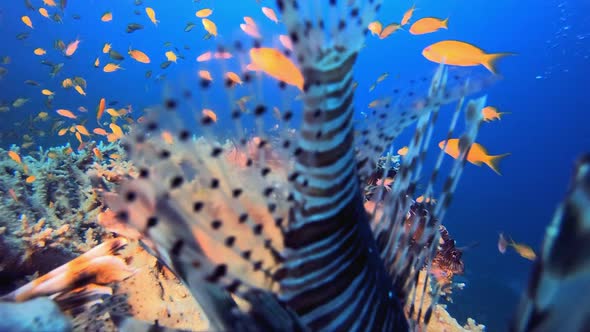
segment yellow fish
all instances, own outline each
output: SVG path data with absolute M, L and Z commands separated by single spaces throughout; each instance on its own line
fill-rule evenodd
M 203 9 L 199 10 L 195 13 L 196 17 L 201 18 L 206 18 L 212 14 L 214 12 L 210 9 L 206 8 L 207 9 Z
M 103 67 L 103 71 L 108 73 L 117 71 L 117 70 L 124 69 L 117 64 L 113 63 L 108 63 Z
M 473 143 L 469 152 L 466 159 L 471 163 L 480 167 L 483 162 L 487 165 L 495 172 L 499 175 L 501 175 L 499 167 L 499 163 L 502 159 L 511 154 L 509 153 L 498 155 L 489 155 L 486 149 L 481 145 L 477 143 Z M 460 152 L 459 145 L 459 139 L 450 139 L 444 151 L 455 159 L 459 157 Z M 444 141 L 439 142 L 439 148 L 443 149 L 446 140 L 442 140 Z
M 101 17 L 101 21 L 104 22 L 109 22 L 111 21 L 113 17 L 112 12 L 109 11 L 109 12 L 104 13 Z
M 154 10 L 150 7 L 146 7 L 145 10 L 147 15 L 152 23 L 157 26 L 157 25 L 159 22 L 156 18 L 156 14 Z
M 30 17 L 25 15 L 21 17 L 21 21 L 30 28 L 32 29 L 34 28 L 31 20 Z
M 46 51 L 42 48 L 36 48 L 33 52 L 34 54 L 39 56 L 47 54 L 46 53 Z
M 216 24 L 212 21 L 206 18 L 202 18 L 202 23 L 206 31 L 210 34 L 214 36 L 217 36 L 217 28 Z
M 143 52 L 138 50 L 134 50 L 130 49 L 128 52 L 128 53 L 132 58 L 141 63 L 149 64 L 150 62 L 150 58 Z
M 411 18 L 415 9 L 415 3 L 412 7 L 405 12 L 401 21 L 401 24 L 402 26 L 407 24 Z
M 41 6 L 38 10 L 39 14 L 46 18 L 50 18 L 49 14 L 47 10 L 48 9 L 46 9 L 42 7 Z
M 449 17 L 443 20 L 438 18 L 432 17 L 426 17 L 420 19 L 413 23 L 409 30 L 410 33 L 414 35 L 420 35 L 434 32 L 440 29 L 448 29 L 448 23 Z
M 487 106 L 482 109 L 483 120 L 486 122 L 490 122 L 496 120 L 500 120 L 503 114 L 510 114 L 510 112 L 498 112 L 497 108 L 492 106 Z
M 177 62 L 177 58 L 176 54 L 172 51 L 168 51 L 164 53 L 168 61 Z
M 272 77 L 288 84 L 296 86 L 303 92 L 304 78 L 298 67 L 287 57 L 279 50 L 271 48 L 260 48 L 252 48 L 249 53 L 252 63 L 256 69 L 260 70 Z
M 444 40 L 426 47 L 422 53 L 425 58 L 436 63 L 443 63 L 447 65 L 462 66 L 473 66 L 482 65 L 492 73 L 496 74 L 495 62 L 502 57 L 515 54 L 511 53 L 486 53 L 481 49 L 471 44 L 465 42 L 454 40 Z

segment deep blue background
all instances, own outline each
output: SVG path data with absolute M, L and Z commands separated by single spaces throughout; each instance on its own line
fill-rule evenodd
M 443 39 L 456 39 L 472 43 L 489 52 L 514 52 L 518 55 L 500 60 L 498 67 L 505 78 L 488 91 L 488 103 L 509 114 L 502 121 L 483 124 L 477 141 L 487 147 L 491 154 L 513 153 L 502 162 L 503 176 L 498 176 L 485 166 L 467 165 L 453 205 L 444 222 L 460 246 L 475 242 L 480 244 L 465 253 L 466 273 L 463 279 L 467 285 L 466 290 L 454 294 L 455 304 L 448 306 L 462 323 L 468 315 L 487 325 L 490 331 L 504 330 L 527 279 L 531 264 L 511 251 L 502 257 L 496 249 L 497 235 L 502 231 L 538 250 L 542 241 L 544 229 L 565 192 L 575 158 L 590 150 L 589 117 L 590 69 L 590 1 L 489 0 L 451 1 L 425 0 L 416 2 L 415 18 L 428 16 L 449 17 L 449 30 L 415 37 L 400 30 L 386 40 L 369 37 L 355 69 L 359 86 L 356 103 L 360 110 L 376 97 L 367 92 L 371 83 L 386 70 L 390 75 L 380 86 L 398 85 L 403 87 L 405 80 L 431 74 L 436 66 L 420 56 L 425 46 Z M 249 40 L 238 28 L 242 15 L 252 15 L 266 36 L 283 30 L 263 16 L 255 0 L 209 1 L 146 1 L 139 7 L 131 1 L 69 1 L 62 24 L 55 23 L 25 8 L 22 1 L 5 1 L 0 4 L 0 56 L 9 55 L 13 61 L 8 65 L 1 65 L 10 71 L 0 82 L 0 101 L 9 103 L 21 96 L 33 99 L 26 106 L 1 114 L 2 147 L 22 140 L 7 134 L 26 134 L 26 119 L 44 109 L 40 88 L 23 85 L 25 79 L 35 80 L 57 93 L 50 113 L 59 108 L 75 109 L 82 104 L 88 108 L 89 128 L 94 128 L 94 110 L 101 97 L 119 101 L 119 108 L 131 103 L 136 111 L 161 101 L 163 84 L 144 78 L 145 70 L 152 69 L 154 77 L 166 73 L 168 83 L 191 82 L 197 69 L 196 56 L 215 47 L 216 40 L 203 40 L 204 30 L 194 14 L 197 9 L 212 7 L 219 32 L 218 41 Z M 120 64 L 126 70 L 108 75 L 92 66 L 96 55 L 101 57 L 101 67 L 109 61 L 100 51 L 106 41 L 125 56 L 130 45 L 145 52 L 153 59 L 150 65 L 139 64 L 128 58 Z M 387 1 L 378 18 L 384 23 L 398 22 L 413 1 Z M 89 84 L 86 98 L 61 88 L 61 80 L 75 75 L 85 77 Z M 39 64 L 41 58 L 31 53 L 36 46 L 48 50 L 47 60 L 66 63 L 63 72 L 54 79 L 48 77 L 49 67 Z M 62 39 L 67 43 L 78 37 L 82 40 L 76 54 L 69 60 L 52 48 L 54 39 Z M 164 70 L 158 67 L 164 61 L 165 41 L 172 42 L 186 58 Z M 216 109 L 224 105 L 225 95 L 218 91 L 211 91 L 196 103 Z M 153 6 L 161 23 L 157 28 L 145 17 L 144 6 Z M 131 34 L 124 32 L 129 22 L 142 23 L 146 28 Z M 20 17 L 26 14 L 32 18 L 36 29 L 32 31 L 22 24 Z M 37 142 L 48 144 L 66 143 L 66 138 L 37 139 L 32 132 Z M 101 23 L 99 17 L 109 9 L 115 17 L 111 23 Z M 29 30 L 31 36 L 23 41 L 16 40 L 15 35 Z M 198 25 L 189 33 L 182 32 L 188 20 Z M 443 124 L 434 137 L 436 142 L 443 138 L 446 129 Z M 405 134 L 395 146 L 407 145 L 410 136 Z M 80 14 L 81 20 L 71 19 L 72 14 Z M 450 116 L 442 113 L 441 123 Z M 262 1 L 264 5 L 273 6 L 271 1 Z M 42 1 L 31 0 L 39 7 Z

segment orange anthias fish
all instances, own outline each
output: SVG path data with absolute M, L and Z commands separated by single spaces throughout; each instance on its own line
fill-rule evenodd
M 412 7 L 405 12 L 401 21 L 401 24 L 402 26 L 407 24 L 410 20 L 412 16 L 415 9 L 415 3 Z
M 72 56 L 76 51 L 81 40 L 77 39 L 69 43 L 65 49 L 64 54 L 67 56 Z
M 408 152 L 409 150 L 408 146 L 405 146 L 403 147 L 399 149 L 398 148 L 397 154 L 401 156 L 405 156 Z
M 101 21 L 104 22 L 108 22 L 112 21 L 113 15 L 111 14 L 113 13 L 109 11 L 109 12 L 104 13 L 101 17 Z
M 490 122 L 496 120 L 501 120 L 502 115 L 506 114 L 510 114 L 510 112 L 498 112 L 497 108 L 492 106 L 487 106 L 482 109 L 483 120 L 487 122 Z
M 210 9 L 207 8 L 199 10 L 195 13 L 196 17 L 201 18 L 205 18 L 211 15 L 214 12 Z
M 21 17 L 21 21 L 30 28 L 33 29 L 33 25 L 31 20 L 30 17 L 25 15 Z
M 20 156 L 19 156 L 17 152 L 13 151 L 9 151 L 8 154 L 11 159 L 17 163 L 22 165 L 22 161 Z
M 373 21 L 375 22 L 371 22 L 368 26 L 369 31 L 371 31 L 372 35 L 380 36 L 378 35 L 380 35 L 383 28 L 382 23 L 378 21 Z
M 97 121 L 100 120 L 100 119 L 104 113 L 106 105 L 106 100 L 105 98 L 101 98 L 99 102 L 99 103 L 97 111 Z
M 202 18 L 202 23 L 206 31 L 210 34 L 214 36 L 217 36 L 217 28 L 216 24 L 212 21 L 206 18 Z
M 65 109 L 59 109 L 56 112 L 60 115 L 71 119 L 75 119 L 78 117 L 70 111 Z
M 473 143 L 469 152 L 467 156 L 467 161 L 475 165 L 480 166 L 483 162 L 487 165 L 495 172 L 499 175 L 501 174 L 499 167 L 499 163 L 502 159 L 511 154 L 509 153 L 498 155 L 489 155 L 486 149 L 481 145 L 477 143 Z M 450 139 L 445 149 L 445 152 L 454 158 L 458 158 L 460 153 L 459 144 L 459 139 Z M 439 148 L 443 149 L 446 140 L 442 140 L 444 141 L 439 142 Z
M 113 63 L 108 63 L 103 67 L 103 71 L 108 73 L 117 71 L 117 70 L 124 69 L 117 64 Z
M 42 48 L 36 48 L 33 53 L 36 55 L 41 56 L 41 55 L 45 55 L 46 53 L 46 51 Z
M 145 10 L 148 17 L 153 24 L 157 26 L 157 25 L 159 22 L 156 18 L 156 14 L 154 10 L 152 8 L 148 7 L 146 7 Z
M 379 35 L 380 40 L 381 39 L 384 39 L 388 37 L 399 29 L 400 29 L 401 25 L 396 23 L 391 23 L 383 28 L 383 29 Z
M 431 33 L 436 31 L 440 29 L 448 29 L 448 22 L 449 18 L 443 19 L 432 17 L 426 17 L 420 19 L 413 23 L 409 30 L 410 33 L 414 35 L 419 35 Z
M 507 240 L 502 233 L 499 234 L 498 247 L 499 251 L 503 254 L 505 253 L 508 247 L 512 247 L 520 256 L 526 259 L 533 261 L 536 259 L 536 255 L 533 249 L 529 246 L 525 244 L 517 243 L 511 239 Z
M 275 12 L 272 8 L 266 7 L 262 7 L 261 9 L 264 15 L 268 18 L 275 23 L 279 23 L 279 21 Z
M 264 72 L 270 76 L 286 83 L 297 87 L 303 92 L 304 78 L 298 67 L 280 51 L 272 48 L 254 48 L 250 50 L 250 57 L 253 65 L 259 70 Z
M 141 63 L 149 64 L 150 62 L 150 58 L 143 52 L 138 50 L 134 50 L 130 49 L 128 52 L 128 53 L 132 58 Z
M 487 68 L 490 72 L 496 74 L 495 62 L 502 57 L 515 54 L 511 53 L 494 53 L 490 54 L 486 53 L 481 49 L 471 44 L 465 42 L 454 40 L 446 40 L 444 41 L 440 41 L 425 48 L 422 53 L 424 57 L 433 62 L 438 63 L 443 63 L 448 65 L 463 66 L 473 66 L 482 65 Z
M 39 14 L 46 18 L 50 18 L 49 14 L 47 10 L 48 9 L 46 9 L 42 7 L 41 6 L 38 10 Z

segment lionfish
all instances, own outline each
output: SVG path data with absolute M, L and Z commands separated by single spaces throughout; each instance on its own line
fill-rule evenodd
M 381 7 L 381 0 L 315 1 L 276 0 L 293 47 L 293 55 L 304 77 L 302 108 L 284 111 L 280 123 L 284 128 L 274 137 L 265 127 L 265 116 L 270 108 L 260 90 L 260 79 L 245 72 L 242 87 L 225 81 L 235 138 L 231 143 L 222 143 L 215 133 L 215 120 L 207 112 L 200 118 L 197 130 L 184 117 L 193 112 L 181 105 L 192 103 L 190 93 L 167 92 L 162 109 L 155 110 L 127 136 L 124 145 L 138 170 L 138 177 L 128 179 L 116 192 L 104 196 L 107 203 L 121 221 L 134 226 L 155 248 L 156 254 L 180 277 L 204 310 L 212 330 L 233 331 L 305 331 L 358 330 L 403 331 L 427 328 L 440 293 L 435 286 L 428 306 L 424 301 L 433 261 L 439 245 L 440 228 L 465 164 L 465 158 L 478 133 L 485 96 L 465 104 L 465 98 L 494 82 L 496 77 L 464 78 L 451 74 L 445 66 L 438 67 L 425 94 L 395 92 L 359 124 L 355 124 L 353 113 L 354 92 L 353 67 L 364 42 L 367 27 Z M 562 221 L 553 222 L 543 255 L 517 330 L 531 330 L 538 326 L 555 327 L 566 315 L 563 308 L 545 300 L 568 301 L 565 294 L 574 294 L 577 279 L 563 283 L 564 278 L 580 271 L 580 278 L 588 277 L 588 230 L 590 226 L 590 159 L 580 163 L 573 190 L 563 207 Z M 460 135 L 460 153 L 444 179 L 440 173 L 444 152 L 440 152 L 427 183 L 425 197 L 432 197 L 436 183 L 444 183 L 436 204 L 425 205 L 417 214 L 411 209 L 429 145 L 441 106 L 456 102 L 447 134 L 451 138 L 461 114 L 465 114 L 464 132 Z M 367 182 L 378 167 L 385 174 L 396 173 L 390 189 L 373 192 L 374 206 L 368 214 L 362 184 Z M 398 167 L 393 160 L 391 143 L 406 127 L 416 125 L 407 155 Z M 255 92 L 257 105 L 251 110 L 252 120 L 240 109 L 234 109 L 237 88 Z M 284 83 L 279 84 L 286 107 L 296 106 Z M 564 286 L 564 293 L 551 293 L 552 285 Z M 585 313 L 573 325 L 589 323 Z M 244 128 L 254 126 L 256 135 L 246 135 Z M 569 246 L 574 239 L 579 249 L 571 253 Z M 202 81 L 201 89 L 209 89 L 210 82 Z M 421 290 L 417 286 L 420 278 L 426 278 Z M 234 45 L 237 54 L 243 46 Z M 252 47 L 261 47 L 259 40 Z
M 274 140 L 264 131 L 264 115 L 270 107 L 261 101 L 252 110 L 256 136 L 252 140 L 244 134 L 245 116 L 240 110 L 232 110 L 238 151 L 245 151 L 244 163 L 229 162 L 238 153 L 218 142 L 213 133 L 214 120 L 205 113 L 200 120 L 200 137 L 182 120 L 181 99 L 170 95 L 166 97 L 163 110 L 153 112 L 127 139 L 125 146 L 139 171 L 139 177 L 128 181 L 108 203 L 121 221 L 132 224 L 156 244 L 157 252 L 188 286 L 205 311 L 214 329 L 225 330 L 373 330 L 402 331 L 429 322 L 438 297 L 436 291 L 427 309 L 416 294 L 426 292 L 416 288 L 421 270 L 428 270 L 439 243 L 439 227 L 461 174 L 466 154 L 476 137 L 486 97 L 467 103 L 465 131 L 461 137 L 461 153 L 447 177 L 438 204 L 408 227 L 406 222 L 438 112 L 442 105 L 459 100 L 448 135 L 452 135 L 467 95 L 479 91 L 496 79 L 452 79 L 444 65 L 437 70 L 425 95 L 410 94 L 383 104 L 358 126 L 353 125 L 353 66 L 364 41 L 368 25 L 381 7 L 381 1 L 334 1 L 316 3 L 278 0 L 277 4 L 293 46 L 293 54 L 304 77 L 302 111 L 284 111 L 282 122 L 286 127 L 295 123 L 294 116 L 302 114 L 298 130 L 284 130 Z M 398 170 L 390 194 L 380 198 L 372 213 L 365 212 L 362 185 L 381 159 L 392 157 L 388 149 L 401 131 L 414 123 L 416 127 L 409 152 Z M 426 191 L 432 193 L 442 161 L 442 151 Z M 276 165 L 273 151 L 283 155 L 285 174 Z M 176 140 L 172 146 L 161 139 L 163 133 L 172 133 Z M 234 101 L 234 85 L 227 81 L 228 98 Z M 245 73 L 243 81 L 254 86 L 252 77 Z M 393 167 L 393 163 L 385 162 L 384 172 Z M 235 306 L 229 294 L 241 300 Z M 408 314 L 403 311 L 408 302 L 411 306 Z M 317 15 L 327 8 L 328 16 Z M 206 90 L 211 83 L 203 82 Z

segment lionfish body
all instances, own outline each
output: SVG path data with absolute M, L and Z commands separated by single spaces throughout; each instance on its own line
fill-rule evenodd
M 198 140 L 186 125 L 168 114 L 179 105 L 171 96 L 166 102 L 167 110 L 156 112 L 128 138 L 126 145 L 139 171 L 139 177 L 124 184 L 116 195 L 109 196 L 107 202 L 122 220 L 135 226 L 156 245 L 157 251 L 189 287 L 206 312 L 213 330 L 368 330 L 403 331 L 429 321 L 437 298 L 436 293 L 429 308 L 423 308 L 423 300 L 417 301 L 419 271 L 428 268 L 437 249 L 440 223 L 461 173 L 465 157 L 477 133 L 485 98 L 467 104 L 465 133 L 461 136 L 461 152 L 447 177 L 438 205 L 409 228 L 405 224 L 440 105 L 459 100 L 447 135 L 452 135 L 466 95 L 481 90 L 490 80 L 449 82 L 447 69 L 441 66 L 437 71 L 427 92 L 421 96 L 401 97 L 374 111 L 360 128 L 353 125 L 353 66 L 364 41 L 367 26 L 380 8 L 380 1 L 329 1 L 326 5 L 327 15 L 321 16 L 317 7 L 307 12 L 300 2 L 278 0 L 277 6 L 293 45 L 293 51 L 304 78 L 301 124 L 297 132 L 285 131 L 275 146 L 264 130 L 264 113 L 271 107 L 261 100 L 253 110 L 256 136 L 248 140 L 243 133 L 244 124 L 241 111 L 232 111 L 231 116 L 236 126 L 237 148 L 221 144 L 212 133 L 213 120 L 206 115 L 201 118 L 201 136 Z M 405 127 L 418 122 L 408 154 L 399 168 L 390 194 L 379 195 L 379 211 L 366 212 L 361 184 L 373 171 L 393 140 Z M 431 195 L 442 159 L 441 151 L 426 192 Z M 175 134 L 175 142 L 171 145 L 160 138 L 164 132 Z M 287 155 L 277 164 L 270 156 L 278 150 Z M 237 90 L 230 86 L 227 93 L 233 105 Z M 250 302 L 249 306 L 237 304 L 228 294 Z M 286 126 L 295 112 L 286 111 L 283 119 Z M 384 163 L 385 173 L 394 166 L 388 161 Z

